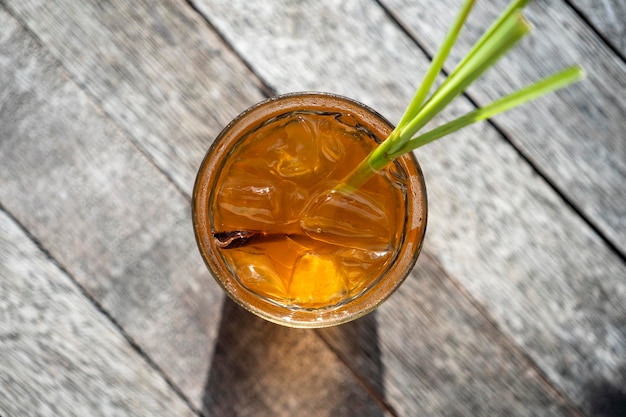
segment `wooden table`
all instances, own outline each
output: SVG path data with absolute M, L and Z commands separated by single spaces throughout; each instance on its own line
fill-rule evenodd
M 335 92 L 371 105 L 391 120 L 399 119 L 461 1 L 423 0 L 300 1 L 196 0 L 186 1 L 0 0 L 0 416 L 625 416 L 626 408 L 626 3 L 622 0 L 536 0 L 526 8 L 535 32 L 450 107 L 440 121 L 471 109 L 575 62 L 589 72 L 586 81 L 417 150 L 429 191 L 429 221 L 426 243 L 415 270 L 398 292 L 377 311 L 351 324 L 323 330 L 292 330 L 264 322 L 227 301 L 203 265 L 192 234 L 189 203 L 197 167 L 218 131 L 239 112 L 270 95 L 305 90 Z M 452 64 L 505 5 L 505 0 L 478 2 L 452 56 Z

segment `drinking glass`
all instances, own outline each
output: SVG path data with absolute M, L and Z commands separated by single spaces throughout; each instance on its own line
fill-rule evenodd
M 358 318 L 375 309 L 395 291 L 412 270 L 422 247 L 427 221 L 426 187 L 420 166 L 412 153 L 401 156 L 357 189 L 350 192 L 337 186 L 373 148 L 391 133 L 393 126 L 374 110 L 351 99 L 332 94 L 306 92 L 284 95 L 268 99 L 247 109 L 226 126 L 213 143 L 200 166 L 193 191 L 192 216 L 196 240 L 202 257 L 216 281 L 237 304 L 271 322 L 291 327 L 311 328 L 337 325 Z

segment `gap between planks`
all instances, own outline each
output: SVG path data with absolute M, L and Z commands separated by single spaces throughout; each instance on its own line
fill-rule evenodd
M 440 264 L 433 255 L 426 253 L 422 253 L 419 257 L 427 257 L 441 269 L 441 273 L 452 286 L 478 313 L 492 329 L 497 336 L 501 345 L 509 351 L 519 355 L 529 368 L 535 371 L 540 380 L 544 382 L 546 390 L 550 392 L 567 406 L 568 411 L 575 417 L 585 417 L 585 413 L 582 412 L 579 407 L 573 404 L 568 397 L 559 390 L 527 352 L 522 349 L 510 338 L 506 336 L 497 322 L 484 306 L 479 303 L 467 290 L 463 285 L 452 277 L 442 268 Z
M 626 63 L 626 57 L 620 49 L 601 31 L 598 28 L 592 21 L 584 12 L 584 11 L 571 0 L 563 0 L 565 4 L 569 6 L 578 16 L 602 41 L 607 47 L 609 49 L 624 62 Z

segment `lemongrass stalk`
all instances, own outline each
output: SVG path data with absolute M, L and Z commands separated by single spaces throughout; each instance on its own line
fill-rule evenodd
M 454 77 L 448 78 L 448 82 L 439 87 L 429 100 L 412 120 L 400 129 L 399 136 L 412 136 L 423 127 L 439 113 L 455 98 L 463 92 L 466 88 L 489 68 L 502 56 L 507 52 L 524 36 L 530 31 L 530 26 L 521 13 L 517 13 L 508 17 L 497 30 L 494 35 L 484 43 L 457 73 Z
M 374 157 L 374 152 L 335 188 L 345 192 L 351 192 L 357 189 L 371 177 L 399 156 L 412 151 L 435 140 L 455 132 L 469 125 L 489 118 L 535 99 L 549 93 L 565 87 L 584 78 L 586 73 L 580 66 L 573 66 L 546 78 L 484 106 L 418 136 L 412 138 L 401 148 L 392 153 L 388 153 L 382 157 Z
M 578 66 L 573 66 L 544 79 L 484 106 L 462 116 L 423 134 L 415 137 L 406 142 L 404 147 L 394 154 L 389 155 L 390 159 L 395 159 L 401 155 L 440 138 L 455 132 L 469 125 L 489 118 L 535 99 L 546 94 L 565 87 L 584 78 L 585 74 L 584 70 Z
M 420 130 L 522 38 L 530 31 L 530 26 L 520 11 L 529 0 L 514 0 L 461 61 L 448 77 L 435 91 L 425 103 L 424 100 L 450 51 L 473 2 L 466 1 L 453 26 L 425 76 L 423 85 L 419 88 L 397 127 L 393 131 L 387 139 L 376 148 L 340 183 L 334 189 L 340 191 L 351 192 L 357 189 L 371 177 L 399 156 L 425 144 L 454 132 L 468 125 L 493 116 L 584 78 L 584 71 L 579 67 L 572 67 L 542 80 L 421 135 L 416 135 Z
M 401 119 L 398 123 L 396 127 L 401 128 L 415 117 L 431 89 L 434 82 L 450 52 L 476 0 L 466 0 L 462 6 L 454 22 L 433 59 L 419 87 Z
M 460 68 L 464 67 L 467 61 L 475 55 L 476 51 L 480 50 L 489 39 L 491 39 L 498 30 L 504 23 L 508 19 L 514 14 L 523 9 L 530 0 L 513 0 L 507 7 L 474 45 L 464 57 L 457 65 L 450 74 L 449 77 L 453 77 Z
M 483 45 L 457 74 L 452 81 L 439 87 L 428 101 L 416 115 L 402 128 L 396 128 L 392 134 L 367 157 L 342 183 L 341 187 L 349 189 L 356 189 L 366 180 L 392 160 L 389 155 L 396 154 L 413 135 L 427 123 L 456 97 L 471 83 L 520 40 L 531 29 L 521 14 L 517 14 L 508 18 L 496 31 L 494 36 L 487 41 Z
M 496 20 L 479 39 L 457 65 L 444 81 L 441 87 L 445 87 L 449 83 L 454 80 L 460 70 L 465 67 L 468 62 L 471 59 L 475 58 L 476 54 L 483 48 L 487 42 L 500 35 L 500 31 L 505 22 L 509 21 L 513 15 L 519 13 L 525 7 L 529 0 L 513 0 Z M 403 128 L 405 124 L 402 119 L 396 128 Z M 419 108 L 412 109 L 412 114 L 414 115 L 421 109 Z M 394 132 L 393 135 L 397 136 L 398 132 Z

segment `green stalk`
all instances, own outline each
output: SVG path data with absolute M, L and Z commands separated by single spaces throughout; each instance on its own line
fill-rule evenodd
M 432 61 L 426 74 L 408 107 L 405 113 L 400 120 L 397 126 L 400 129 L 412 119 L 413 119 L 422 106 L 437 76 L 440 72 L 454 44 L 469 13 L 476 0 L 466 0 L 462 6 L 451 28 L 448 32 L 441 46 Z
M 472 48 L 458 64 L 449 76 L 449 77 L 453 77 L 460 68 L 464 67 L 467 61 L 475 55 L 476 51 L 480 50 L 489 39 L 491 39 L 498 30 L 504 23 L 508 19 L 515 13 L 517 13 L 523 9 L 530 0 L 514 0 L 509 5 L 489 28 L 474 45 Z
M 466 88 L 489 68 L 524 36 L 530 31 L 530 27 L 520 12 L 508 17 L 492 36 L 486 41 L 454 76 L 448 78 L 447 82 L 438 89 L 413 119 L 399 131 L 399 137 L 411 137 L 438 114 L 455 98 L 463 92 Z M 390 151 L 394 151 L 399 147 L 391 147 Z
M 428 132 L 413 138 L 406 142 L 404 147 L 395 154 L 390 155 L 391 159 L 394 159 L 401 155 L 442 137 L 448 135 L 469 125 L 486 119 L 535 99 L 548 93 L 564 87 L 585 78 L 585 73 L 583 69 L 578 66 L 573 66 L 504 97 L 434 129 Z
M 464 68 L 469 60 L 474 58 L 477 53 L 483 48 L 488 41 L 492 40 L 494 36 L 499 36 L 499 31 L 505 22 L 509 21 L 513 14 L 523 9 L 529 0 L 513 0 L 505 10 L 481 37 L 464 57 L 457 65 L 452 72 L 444 82 L 442 87 L 456 77 L 460 69 Z M 421 87 L 416 94 L 419 98 L 414 98 L 406 113 L 398 124 L 397 129 L 403 128 L 409 118 L 415 116 L 420 109 L 424 99 L 421 94 L 425 95 L 432 86 L 436 74 L 432 74 L 432 81 L 427 75 L 424 80 L 429 80 L 431 84 Z M 441 52 L 437 56 L 441 55 L 442 61 L 438 68 L 437 72 L 439 72 L 443 66 L 443 61 L 447 56 L 453 45 L 447 45 L 447 42 L 455 42 L 456 36 L 453 40 L 451 35 L 457 33 L 461 28 L 456 25 L 463 24 L 472 5 L 465 4 L 460 13 L 448 37 L 444 42 L 441 49 L 446 50 L 445 58 Z M 429 70 L 433 69 L 434 64 Z
M 495 35 L 486 42 L 482 46 L 451 81 L 439 87 L 428 101 L 410 121 L 402 128 L 396 128 L 389 137 L 380 145 L 347 177 L 341 183 L 341 188 L 348 190 L 354 190 L 361 186 L 364 182 L 394 159 L 391 155 L 396 155 L 399 151 L 411 137 L 456 97 L 472 82 L 477 78 L 529 31 L 529 26 L 520 14 L 507 18 L 506 22 L 498 28 Z
M 394 159 L 418 147 L 456 131 L 470 124 L 488 118 L 552 91 L 566 86 L 584 77 L 584 71 L 578 67 L 572 67 L 518 91 L 423 134 L 415 136 L 420 130 L 519 41 L 524 36 L 530 31 L 530 27 L 520 11 L 529 0 L 514 0 L 461 61 L 453 71 L 424 104 L 424 100 L 452 47 L 473 4 L 473 0 L 466 0 L 452 27 L 432 63 L 420 86 L 399 123 L 387 139 L 371 152 L 334 190 L 351 192 L 357 189 L 377 172 L 382 169 Z

